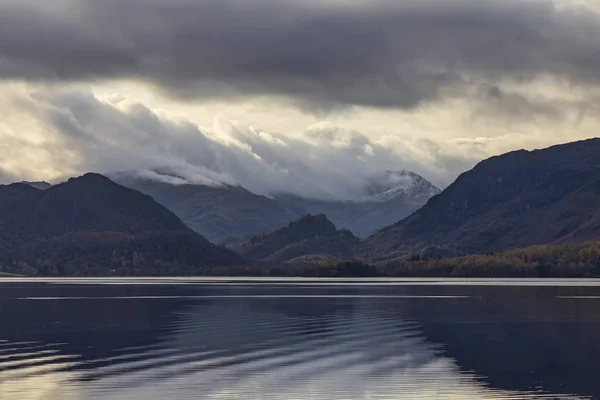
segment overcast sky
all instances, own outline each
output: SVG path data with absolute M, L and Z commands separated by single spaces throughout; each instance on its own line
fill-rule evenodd
M 285 190 L 320 197 L 352 198 L 370 175 L 384 169 L 411 169 L 443 187 L 483 158 L 519 148 L 532 149 L 600 135 L 600 0 L 59 0 L 0 0 L 0 183 L 23 179 L 56 181 L 89 171 L 170 169 L 189 181 L 239 183 L 262 194 Z

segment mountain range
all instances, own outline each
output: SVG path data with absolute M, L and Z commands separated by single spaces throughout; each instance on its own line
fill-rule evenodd
M 111 175 L 111 178 L 123 185 L 150 195 L 160 203 L 174 212 L 190 227 L 214 242 L 226 244 L 239 242 L 250 236 L 281 227 L 305 214 L 326 214 L 328 218 L 340 228 L 351 230 L 356 236 L 365 237 L 388 225 L 409 215 L 423 205 L 432 196 L 441 191 L 417 173 L 406 171 L 386 171 L 372 176 L 364 190 L 364 195 L 355 201 L 321 200 L 286 194 L 279 194 L 269 197 L 255 194 L 240 186 L 221 185 L 217 186 L 166 183 L 141 177 L 133 172 L 124 172 Z
M 463 255 L 492 253 L 544 244 L 557 246 L 600 239 L 600 139 L 592 139 L 533 151 L 516 151 L 482 161 L 471 170 L 466 172 L 441 193 L 432 195 L 424 206 L 409 216 L 379 231 L 366 239 L 339 241 L 338 256 L 331 241 L 325 251 L 317 246 L 308 244 L 307 238 L 293 239 L 287 233 L 294 225 L 249 239 L 246 243 L 256 243 L 259 248 L 267 247 L 269 256 L 265 258 L 263 253 L 259 258 L 269 259 L 270 254 L 279 254 L 273 261 L 292 263 L 302 260 L 326 261 L 335 258 L 354 257 L 362 261 L 381 266 L 405 260 L 449 259 Z M 300 219 L 308 236 L 319 236 L 313 232 L 322 225 L 329 224 L 328 233 L 336 237 L 336 227 L 323 216 Z M 557 254 L 550 250 L 533 248 L 524 252 L 523 259 L 534 258 L 538 264 L 543 260 L 542 254 Z M 588 262 L 595 263 L 596 243 L 584 247 L 591 257 Z M 278 253 L 278 249 L 286 249 L 289 245 L 294 247 L 293 257 L 282 257 L 286 252 Z M 510 253 L 501 257 L 504 262 L 517 254 Z M 374 193 L 387 193 L 378 186 Z M 251 250 L 246 253 L 249 258 L 256 258 Z M 473 263 L 473 258 L 456 261 Z M 314 224 L 312 231 L 308 224 Z
M 570 277 L 566 265 L 575 266 L 583 277 L 600 273 L 600 139 L 591 139 L 533 151 L 520 150 L 482 161 L 441 192 L 422 177 L 407 171 L 386 171 L 370 180 L 363 196 L 354 203 L 309 199 L 289 195 L 259 196 L 239 186 L 174 185 L 136 178 L 128 174 L 116 177 L 125 187 L 99 174 L 87 174 L 56 186 L 23 182 L 0 187 L 0 273 L 21 273 L 31 275 L 197 274 L 218 267 L 236 268 L 252 264 L 254 268 L 316 264 L 342 259 L 352 259 L 380 267 L 380 271 L 416 275 L 425 267 L 429 274 L 461 274 L 484 262 L 497 269 L 484 272 L 488 276 L 498 269 L 549 275 L 548 268 L 554 266 Z M 355 230 L 380 230 L 364 240 L 347 228 L 355 225 Z M 206 232 L 211 239 L 226 242 L 233 251 L 211 243 L 199 232 Z M 245 273 L 246 266 L 235 273 Z

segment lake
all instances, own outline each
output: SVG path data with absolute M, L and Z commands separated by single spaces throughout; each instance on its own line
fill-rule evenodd
M 166 399 L 320 399 L 327 400 L 370 399 L 600 399 L 600 280 L 462 280 L 428 279 L 371 280 L 243 279 L 114 279 L 0 279 L 0 400 L 76 400 L 99 399 L 151 400 Z

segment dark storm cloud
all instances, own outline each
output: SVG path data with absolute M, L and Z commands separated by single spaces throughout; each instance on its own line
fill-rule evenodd
M 45 0 L 0 0 L 0 76 L 6 79 L 81 80 L 119 77 L 146 80 L 173 95 L 202 99 L 243 95 L 278 94 L 289 96 L 310 107 L 329 107 L 349 104 L 410 107 L 439 95 L 439 89 L 449 85 L 461 87 L 483 82 L 492 83 L 504 78 L 527 80 L 540 74 L 549 74 L 574 83 L 598 83 L 600 76 L 600 21 L 597 14 L 555 9 L 550 1 L 521 0 L 461 1 L 410 1 L 257 0 Z

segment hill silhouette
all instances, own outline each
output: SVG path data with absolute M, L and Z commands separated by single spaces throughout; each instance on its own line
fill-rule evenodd
M 2 255 L 2 271 L 7 272 L 24 273 L 30 275 L 81 275 L 190 273 L 214 266 L 241 264 L 243 259 L 231 251 L 214 245 L 182 223 L 177 216 L 154 201 L 151 197 L 119 185 L 101 175 L 90 173 L 44 190 L 20 183 L 0 187 L 0 251 Z
M 302 264 L 318 262 L 332 259 L 349 257 L 360 240 L 347 230 L 337 230 L 336 226 L 323 214 L 318 215 L 305 215 L 283 227 L 251 238 L 240 245 L 239 250 L 242 255 L 248 258 L 274 263 Z

